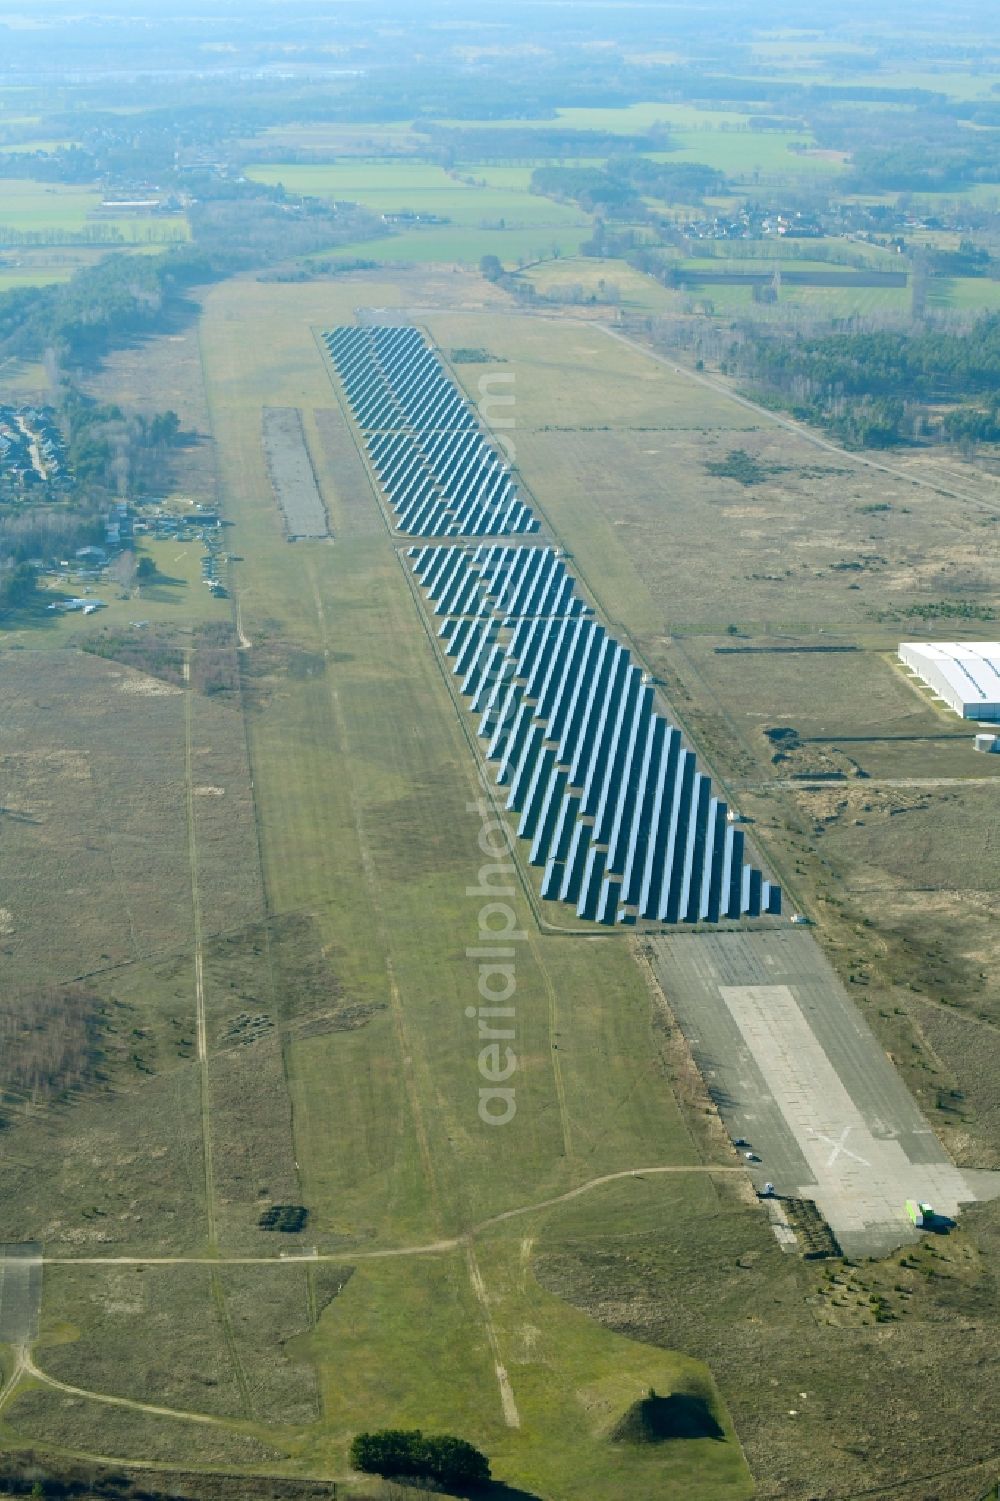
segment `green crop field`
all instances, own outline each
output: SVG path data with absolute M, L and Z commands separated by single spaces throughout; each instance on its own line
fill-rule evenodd
M 101 194 L 92 190 L 31 181 L 27 179 L 0 180 L 0 224 L 22 230 L 39 230 L 59 228 L 78 230 L 87 226 L 89 215 L 100 206 Z
M 377 213 L 411 212 L 445 217 L 456 227 L 577 227 L 585 222 L 579 211 L 527 192 L 519 184 L 475 186 L 431 164 L 387 162 L 344 163 L 328 166 L 308 166 L 271 164 L 249 167 L 247 175 L 258 181 L 283 184 L 289 191 L 320 197 L 350 199 Z
M 339 245 L 329 252 L 320 253 L 320 258 L 353 260 L 359 257 L 386 264 L 456 263 L 475 267 L 482 256 L 496 254 L 507 269 L 514 269 L 518 264 L 543 260 L 556 254 L 575 254 L 583 242 L 590 237 L 590 229 L 540 226 L 529 229 L 481 229 L 446 225 L 407 230 L 376 240 L 360 241 L 353 245 Z
M 897 252 L 886 247 L 859 241 L 834 238 L 801 238 L 782 236 L 762 240 L 699 242 L 699 255 L 683 259 L 684 267 L 708 270 L 754 271 L 756 261 L 780 263 L 789 270 L 814 270 L 829 271 L 870 268 L 874 270 L 898 272 L 907 268 Z
M 67 281 L 75 268 L 71 267 L 56 267 L 44 268 L 40 266 L 19 268 L 6 264 L 0 258 L 0 292 L 28 287 L 49 285 Z
M 41 231 L 54 236 L 61 230 L 76 232 L 87 229 L 116 231 L 127 244 L 189 237 L 187 219 L 180 215 L 146 218 L 95 216 L 103 196 L 97 191 L 24 179 L 2 179 L 0 183 L 0 230 Z
M 812 176 L 826 179 L 842 170 L 843 164 L 838 153 L 823 152 L 815 149 L 808 132 L 771 130 L 764 131 L 683 129 L 672 133 L 676 148 L 668 153 L 650 153 L 654 160 L 666 162 L 693 162 L 708 165 L 743 183 L 757 178 L 778 179 Z
M 744 255 L 721 254 L 717 256 L 708 255 L 686 258 L 677 262 L 679 269 L 692 272 L 753 274 L 769 269 L 791 272 L 810 272 L 850 276 L 854 268 L 826 259 L 805 254 L 795 255 L 780 242 L 751 244 L 748 248 L 754 252 Z M 900 270 L 898 257 L 893 263 L 872 264 L 872 270 Z
M 967 312 L 994 312 L 1000 309 L 1000 282 L 985 278 L 943 278 L 930 283 L 928 302 L 935 309 Z
M 751 286 L 717 285 L 685 288 L 684 296 L 702 308 L 723 317 L 750 316 L 755 322 L 780 323 L 804 313 L 822 319 L 837 319 L 885 315 L 896 317 L 908 315 L 912 296 L 906 287 L 876 287 L 823 288 L 796 286 L 783 282 L 777 304 L 754 303 Z

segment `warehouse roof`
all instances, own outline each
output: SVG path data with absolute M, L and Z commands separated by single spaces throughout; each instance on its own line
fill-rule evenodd
M 933 643 L 902 643 L 898 653 L 915 668 L 920 660 L 934 668 L 959 698 L 968 703 L 996 704 L 1000 699 L 1000 642 L 937 642 Z

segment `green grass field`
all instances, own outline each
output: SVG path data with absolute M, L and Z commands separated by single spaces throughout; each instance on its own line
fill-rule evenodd
M 33 181 L 29 179 L 0 179 L 0 230 L 7 228 L 19 231 L 43 231 L 55 236 L 59 230 L 78 231 L 88 228 L 116 230 L 127 244 L 149 242 L 153 236 L 161 240 L 189 238 L 187 219 L 182 216 L 167 216 L 155 218 L 92 218 L 101 204 L 102 194 L 94 190 Z
M 842 289 L 793 286 L 783 282 L 777 304 L 754 303 L 751 286 L 716 285 L 687 288 L 683 294 L 689 303 L 711 315 L 725 318 L 750 316 L 755 322 L 778 323 L 793 320 L 803 313 L 822 319 L 843 319 L 855 316 L 905 316 L 910 310 L 911 296 L 908 288 L 884 287 L 876 288 L 854 287 Z
M 1000 310 L 1000 282 L 982 278 L 943 278 L 930 283 L 928 300 L 931 307 L 942 310 L 952 310 L 965 313 L 981 311 L 985 313 Z
M 797 179 L 812 176 L 826 180 L 843 169 L 839 155 L 824 153 L 814 149 L 808 132 L 769 130 L 765 131 L 682 129 L 672 133 L 677 149 L 667 153 L 650 153 L 654 160 L 670 163 L 695 162 L 712 167 L 744 185 L 760 180 Z
M 67 281 L 73 275 L 73 268 L 65 267 L 56 267 L 44 268 L 39 266 L 19 268 L 6 266 L 0 261 L 0 293 L 27 287 L 50 285 Z
M 748 254 L 739 256 L 730 254 L 704 255 L 682 259 L 677 263 L 682 270 L 694 272 L 698 271 L 743 274 L 774 268 L 788 272 L 850 273 L 854 268 L 816 256 L 794 254 L 779 241 L 774 246 L 769 242 L 748 245 Z M 897 257 L 893 265 L 872 264 L 872 270 L 900 270 Z
M 882 246 L 835 238 L 814 239 L 776 236 L 763 240 L 699 242 L 699 254 L 682 260 L 685 267 L 710 270 L 753 271 L 758 261 L 783 264 L 790 270 L 812 270 L 829 271 L 870 268 L 881 271 L 898 271 L 906 267 L 898 254 Z
M 248 175 L 258 181 L 283 185 L 290 191 L 318 197 L 350 199 L 379 214 L 409 212 L 441 216 L 449 220 L 448 229 L 575 229 L 588 222 L 577 210 L 527 192 L 522 175 L 503 183 L 488 179 L 489 186 L 475 186 L 431 164 L 387 162 L 342 162 L 329 166 L 267 164 L 248 168 Z
M 420 162 L 361 162 L 345 160 L 331 166 L 269 165 L 250 168 L 247 174 L 261 181 L 283 184 L 287 189 L 312 196 L 350 199 L 379 214 L 408 212 L 437 215 L 449 223 L 398 228 L 387 238 L 336 247 L 329 255 L 336 259 L 367 258 L 383 263 L 455 263 L 474 265 L 486 254 L 496 254 L 508 267 L 560 253 L 573 255 L 590 233 L 589 220 L 574 208 L 528 193 L 529 169 L 482 168 L 470 174 L 478 183 L 461 180 L 466 174 L 450 174 L 440 167 Z
M 483 255 L 496 254 L 507 269 L 560 254 L 573 255 L 590 235 L 590 229 L 563 227 L 539 227 L 531 229 L 479 229 L 454 226 L 429 226 L 424 229 L 406 230 L 385 238 L 338 246 L 328 252 L 319 253 L 320 259 L 347 260 L 361 258 L 389 265 L 453 263 L 475 268 Z
M 209 1055 L 203 1070 L 193 1055 L 193 950 L 181 941 L 190 909 L 176 891 L 169 907 L 183 923 L 157 958 L 111 952 L 102 993 L 115 997 L 139 1076 L 114 1105 L 86 1100 L 52 1129 L 80 1135 L 80 1150 L 66 1143 L 62 1214 L 45 1239 L 68 1250 L 110 1233 L 119 1253 L 218 1245 L 220 1272 L 186 1288 L 180 1322 L 169 1325 L 170 1380 L 146 1351 L 130 1362 L 122 1344 L 128 1287 L 88 1272 L 87 1297 L 65 1275 L 48 1283 L 36 1377 L 2 1410 L 3 1437 L 125 1455 L 177 1451 L 176 1431 L 189 1433 L 183 1462 L 232 1456 L 312 1474 L 344 1475 L 348 1441 L 359 1426 L 410 1422 L 464 1434 L 487 1449 L 502 1480 L 553 1500 L 670 1496 L 742 1501 L 752 1490 L 741 1448 L 708 1369 L 688 1354 L 611 1333 L 537 1282 L 531 1247 L 563 1210 L 533 1207 L 580 1187 L 571 1222 L 575 1244 L 614 1233 L 622 1203 L 617 1175 L 658 1166 L 680 1170 L 674 1191 L 662 1193 L 655 1178 L 634 1181 L 633 1206 L 663 1230 L 680 1203 L 713 1221 L 739 1255 L 724 1186 L 702 1167 L 717 1158 L 693 1137 L 665 1080 L 648 985 L 626 942 L 542 936 L 516 883 L 509 909 L 517 926 L 517 1116 L 501 1131 L 479 1119 L 475 1006 L 483 899 L 467 893 L 482 878 L 474 762 L 401 565 L 369 494 L 370 523 L 360 529 L 343 473 L 310 415 L 334 400 L 329 371 L 311 330 L 352 315 L 356 284 L 281 288 L 250 282 L 220 287 L 208 295 L 201 342 L 230 546 L 239 553 L 240 622 L 247 639 L 244 706 L 267 918 L 266 934 L 223 903 L 227 861 L 245 871 L 242 912 L 253 911 L 253 862 L 234 855 L 232 812 L 240 775 L 217 759 L 236 706 L 176 690 L 155 699 L 171 749 L 163 777 L 187 776 L 190 850 L 178 836 L 185 795 L 163 804 L 171 886 L 190 881 Z M 343 1290 L 269 1311 L 264 1330 L 244 1326 L 247 1291 L 234 1285 L 223 1258 L 234 1250 L 273 1256 L 282 1248 L 254 1228 L 261 1196 L 310 1206 L 305 1243 L 327 1258 L 311 1276 L 338 1275 Z M 300 406 L 335 542 L 287 544 L 260 451 L 262 405 Z M 705 1392 L 726 1437 L 649 1450 L 609 1441 L 612 1426 L 648 1388 Z M 132 1143 L 132 1168 L 114 1159 L 127 1200 L 85 1199 L 84 1152 L 117 1131 Z M 281 1339 L 316 1372 L 323 1405 L 313 1417 L 297 1412 L 303 1378 L 261 1354 Z M 264 1013 L 281 1026 L 281 1048 L 226 1042 L 240 1012 Z M 21 1234 L 38 1233 L 54 1212 L 47 1179 L 21 1190 Z M 142 1295 L 151 1320 L 177 1303 L 168 1265 Z M 205 600 L 190 582 L 161 618 L 196 622 Z M 401 281 L 366 282 L 365 296 L 389 304 L 406 294 Z M 15 1130 L 27 1174 L 43 1143 Z M 39 658 L 72 673 L 72 653 L 51 650 Z M 138 1404 L 105 1422 L 108 1395 Z M 214 1414 L 214 1424 L 182 1426 L 185 1410 Z M 115 665 L 89 661 L 89 671 L 116 684 Z M 71 1410 L 53 1380 L 84 1390 Z M 169 1409 L 151 1439 L 149 1401 Z M 181 1173 L 175 1151 L 186 1134 L 191 1166 Z M 262 1390 L 254 1372 L 263 1358 L 274 1372 Z M 103 770 L 85 814 L 102 807 Z M 162 1123 L 171 1096 L 179 1106 L 169 1134 Z M 219 1383 L 200 1397 L 193 1371 Z M 337 1007 L 361 1018 L 341 1025 Z
M 586 256 L 578 256 L 547 262 L 522 273 L 522 277 L 533 285 L 541 295 L 563 295 L 570 289 L 580 288 L 585 298 L 593 294 L 599 302 L 608 301 L 608 287 L 615 289 L 620 300 L 613 304 L 629 312 L 654 315 L 679 306 L 679 294 L 664 287 L 653 278 L 618 260 Z

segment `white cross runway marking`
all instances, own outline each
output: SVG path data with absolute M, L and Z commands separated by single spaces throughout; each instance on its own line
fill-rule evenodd
M 832 1167 L 838 1156 L 842 1154 L 867 1167 L 872 1165 L 859 1155 L 848 1149 L 845 1144 L 852 1127 L 847 1125 L 841 1133 L 839 1140 L 835 1142 L 832 1138 L 814 1130 L 812 1134 L 814 1138 L 831 1146 L 832 1150 L 827 1162 L 827 1167 Z

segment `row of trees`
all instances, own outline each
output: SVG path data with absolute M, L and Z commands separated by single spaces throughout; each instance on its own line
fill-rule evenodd
M 154 220 L 135 225 L 131 234 L 126 236 L 114 221 L 98 222 L 74 231 L 59 225 L 43 229 L 22 229 L 0 223 L 0 248 L 30 248 L 72 246 L 83 247 L 113 247 L 139 243 L 164 245 L 185 243 L 187 238 L 183 229 L 176 225 L 158 223 Z

